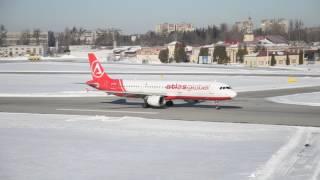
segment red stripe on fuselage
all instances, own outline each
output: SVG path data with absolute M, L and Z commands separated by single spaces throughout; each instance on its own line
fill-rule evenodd
M 122 84 L 122 80 L 117 79 L 113 79 L 107 82 L 107 88 L 106 86 L 105 90 L 119 92 L 124 92 L 124 89 Z
M 215 101 L 230 100 L 233 98 L 229 97 L 209 97 L 193 96 L 167 96 L 166 95 L 165 100 L 202 100 Z

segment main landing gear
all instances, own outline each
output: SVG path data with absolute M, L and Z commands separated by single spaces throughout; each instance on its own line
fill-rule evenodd
M 219 101 L 215 101 L 215 106 L 216 110 L 220 110 L 221 108 L 219 105 Z
M 173 101 L 166 101 L 164 106 L 164 104 L 163 104 L 160 106 L 158 106 L 164 108 L 165 106 L 168 107 L 172 107 L 174 105 Z M 144 102 L 142 105 L 143 108 L 147 108 L 151 107 L 148 103 L 146 98 L 145 97 Z
M 173 101 L 167 101 L 166 104 L 167 107 L 172 107 L 174 105 Z
M 149 108 L 150 106 L 147 101 L 147 98 L 144 98 L 144 102 L 142 106 L 144 108 Z

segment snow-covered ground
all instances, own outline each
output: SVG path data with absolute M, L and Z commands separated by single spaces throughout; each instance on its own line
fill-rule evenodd
M 277 67 L 255 68 L 244 67 L 243 65 L 224 65 L 210 64 L 206 65 L 202 64 L 151 64 L 153 65 L 144 64 L 104 63 L 103 65 L 108 72 L 119 73 L 124 73 L 122 72 L 131 73 L 139 72 L 142 73 L 189 73 L 209 73 L 244 74 L 259 74 L 266 75 L 289 74 L 293 74 L 320 75 L 320 64 L 310 65 L 293 66 L 287 67 Z M 75 59 L 68 58 L 64 59 L 68 62 L 61 62 L 63 60 L 56 62 L 47 61 L 35 62 L 4 63 L 0 63 L 0 72 L 4 72 L 8 71 L 13 72 L 17 71 L 21 72 L 25 71 L 30 72 L 46 71 L 71 72 L 89 72 L 89 67 L 87 59 L 80 59 L 74 62 L 69 62 Z
M 268 100 L 279 103 L 290 104 L 300 105 L 315 106 L 320 106 L 320 92 L 315 92 L 311 93 L 306 93 L 290 95 L 273 97 L 268 98 Z
M 319 179 L 320 164 L 320 128 L 295 127 L 262 125 L 216 123 L 208 122 L 164 120 L 160 120 L 126 117 L 120 117 L 59 115 L 0 113 L 0 179 L 7 179 L 85 179 L 212 179 L 240 180 L 245 179 Z

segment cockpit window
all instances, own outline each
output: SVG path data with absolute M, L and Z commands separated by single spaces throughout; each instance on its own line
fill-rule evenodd
M 229 86 L 226 86 L 218 88 L 221 90 L 228 89 L 233 89 Z

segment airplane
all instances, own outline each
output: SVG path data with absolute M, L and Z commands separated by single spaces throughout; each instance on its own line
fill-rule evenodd
M 187 102 L 191 102 L 196 103 L 204 101 L 214 101 L 217 109 L 221 109 L 217 102 L 225 100 L 230 100 L 236 97 L 237 93 L 228 85 L 214 81 L 170 81 L 156 80 L 158 81 L 150 80 L 132 80 L 114 79 L 110 78 L 99 61 L 93 53 L 89 53 L 88 56 L 91 72 L 92 80 L 87 81 L 86 84 L 94 88 L 116 96 L 128 98 L 141 98 L 144 100 L 143 107 L 145 108 L 152 107 L 156 108 L 163 107 L 169 107 L 174 105 L 173 100 L 183 100 Z

